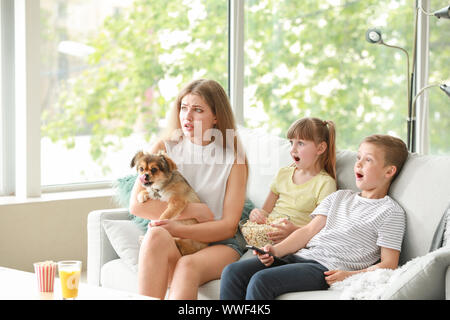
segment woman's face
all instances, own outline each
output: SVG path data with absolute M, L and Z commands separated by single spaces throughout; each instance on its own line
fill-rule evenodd
M 210 107 L 201 96 L 193 94 L 188 94 L 182 99 L 180 108 L 179 117 L 180 122 L 183 133 L 186 137 L 190 138 L 191 142 L 196 144 L 203 145 L 209 144 L 211 140 L 203 141 L 204 133 L 209 129 L 213 128 L 217 121 L 216 117 L 213 113 Z

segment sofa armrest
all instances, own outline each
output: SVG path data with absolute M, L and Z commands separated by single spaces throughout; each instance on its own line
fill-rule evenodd
M 447 269 L 446 274 L 446 282 L 445 286 L 446 294 L 446 300 L 450 300 L 450 265 Z
M 88 244 L 87 273 L 87 283 L 93 285 L 100 286 L 101 272 L 102 266 L 107 262 L 118 258 L 118 257 L 109 240 L 101 223 L 105 220 L 129 220 L 129 209 L 121 208 L 119 209 L 96 210 L 89 213 L 87 221 Z

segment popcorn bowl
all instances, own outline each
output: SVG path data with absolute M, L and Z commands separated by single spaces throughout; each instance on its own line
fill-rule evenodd
M 289 216 L 281 214 L 270 213 L 265 224 L 259 224 L 255 222 L 248 220 L 243 220 L 239 222 L 239 227 L 248 245 L 251 245 L 259 248 L 263 247 L 267 244 L 274 244 L 269 238 L 268 233 L 278 230 L 277 228 L 271 226 L 271 224 L 279 224 L 285 219 L 289 220 Z

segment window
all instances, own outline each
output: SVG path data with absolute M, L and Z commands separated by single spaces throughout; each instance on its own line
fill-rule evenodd
M 384 42 L 402 47 L 411 52 L 415 9 L 413 0 L 328 0 L 324 1 L 264 0 L 170 0 L 164 1 L 142 0 L 2 0 L 0 8 L 1 43 L 0 176 L 0 194 L 40 194 L 41 186 L 45 190 L 70 184 L 87 184 L 93 182 L 110 182 L 131 172 L 128 166 L 131 158 L 138 149 L 146 148 L 164 125 L 164 118 L 181 86 L 194 78 L 214 78 L 229 90 L 240 120 L 243 112 L 246 126 L 262 128 L 283 137 L 288 127 L 296 118 L 314 116 L 336 122 L 338 133 L 338 149 L 355 149 L 362 137 L 376 132 L 393 134 L 406 140 L 407 95 L 406 59 L 401 51 L 370 44 L 365 39 L 366 30 L 374 26 L 382 30 Z M 449 36 L 448 20 L 440 20 L 430 17 L 429 38 L 429 83 L 448 81 L 450 72 L 448 64 Z M 429 100 L 430 153 L 449 154 L 449 135 L 442 134 L 449 126 L 448 98 L 438 88 L 426 90 Z M 28 103 L 22 102 L 22 83 L 40 84 L 40 91 L 35 94 L 35 88 L 26 93 Z M 422 0 L 432 12 L 446 4 L 438 0 Z M 41 52 L 40 60 L 25 55 L 23 48 Z M 28 122 L 21 122 L 25 135 L 14 124 L 25 114 Z M 41 172 L 31 176 L 20 172 L 25 167 L 28 172 Z M 34 184 L 31 188 L 21 186 L 22 180 Z M 36 149 L 40 151 L 40 157 L 34 158 Z M 245 28 L 237 30 L 243 23 L 245 14 Z
M 202 0 L 166 1 L 136 0 L 81 0 L 77 1 L 55 0 L 41 0 L 42 43 L 41 48 L 43 82 L 41 140 L 42 186 L 108 180 L 112 180 L 130 173 L 129 163 L 137 150 L 148 148 L 151 139 L 158 134 L 166 113 L 181 87 L 193 78 L 208 77 L 218 80 L 225 88 L 228 81 L 227 69 L 228 65 L 227 1 Z
M 444 82 L 450 85 L 450 67 L 448 62 L 448 58 L 450 50 L 450 21 L 433 17 L 429 17 L 429 83 L 431 84 Z M 449 131 L 450 123 L 450 116 L 449 99 L 438 87 L 427 89 L 426 94 L 428 94 L 429 102 L 429 121 L 428 125 L 429 131 L 429 151 L 431 154 L 450 155 L 450 134 L 442 134 Z M 445 6 L 449 2 L 434 0 L 430 0 L 430 11 L 433 12 Z
M 263 127 L 284 137 L 291 122 L 298 118 L 309 116 L 335 121 L 337 129 L 337 149 L 355 149 L 363 137 L 375 133 L 388 133 L 406 139 L 407 95 L 407 67 L 405 55 L 400 51 L 368 43 L 365 39 L 365 32 L 373 26 L 382 30 L 384 41 L 411 50 L 414 8 L 413 2 L 384 0 L 344 1 L 337 0 L 319 1 L 310 0 L 300 1 L 266 1 L 248 0 L 246 4 L 246 35 L 245 46 L 247 53 L 245 63 L 245 104 L 244 114 L 248 127 Z

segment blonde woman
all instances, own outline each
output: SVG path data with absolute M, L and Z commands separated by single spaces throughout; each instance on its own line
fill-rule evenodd
M 183 225 L 173 221 L 152 221 L 141 245 L 139 257 L 138 280 L 139 293 L 145 295 L 163 299 L 169 286 L 169 299 L 197 299 L 198 287 L 211 280 L 219 278 L 224 267 L 240 258 L 245 250 L 245 241 L 237 228 L 244 205 L 248 169 L 245 157 L 236 134 L 235 121 L 228 98 L 223 88 L 216 81 L 200 79 L 190 83 L 179 93 L 172 110 L 167 131 L 149 152 L 165 151 L 177 164 L 178 168 L 200 197 L 202 203 L 190 203 L 180 215 L 180 219 L 196 218 L 200 223 L 193 225 Z M 133 215 L 152 220 L 157 220 L 168 204 L 157 200 L 150 200 L 140 204 L 137 200 L 137 194 L 143 189 L 137 179 L 130 198 L 130 211 Z M 191 255 L 181 256 L 172 237 L 187 238 L 209 243 L 209 246 Z

